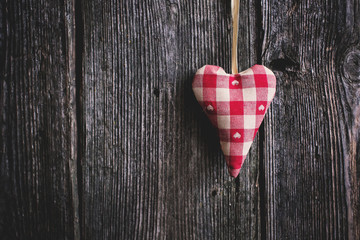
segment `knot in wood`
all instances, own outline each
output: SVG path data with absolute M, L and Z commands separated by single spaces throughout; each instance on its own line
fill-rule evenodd
M 345 56 L 343 68 L 345 78 L 346 78 L 353 81 L 360 81 L 360 52 L 359 50 L 355 50 L 350 52 Z

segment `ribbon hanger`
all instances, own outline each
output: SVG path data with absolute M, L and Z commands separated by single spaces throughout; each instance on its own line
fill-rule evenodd
M 238 72 L 238 65 L 237 54 L 238 36 L 238 32 L 239 12 L 239 0 L 231 0 L 232 18 L 232 29 L 233 33 L 232 42 L 232 49 L 231 64 L 232 74 L 237 74 Z

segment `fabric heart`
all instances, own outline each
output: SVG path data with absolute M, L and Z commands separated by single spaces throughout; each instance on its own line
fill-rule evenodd
M 205 65 L 196 72 L 192 85 L 194 95 L 213 125 L 217 128 L 220 140 L 220 144 L 225 157 L 229 173 L 232 177 L 236 177 L 239 173 L 244 160 L 245 159 L 266 112 L 275 94 L 276 86 L 276 78 L 272 71 L 261 65 L 256 65 L 238 74 L 228 74 L 221 68 L 217 66 Z

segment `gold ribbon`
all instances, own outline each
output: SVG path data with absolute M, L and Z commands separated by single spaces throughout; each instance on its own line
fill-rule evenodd
M 231 62 L 232 74 L 237 74 L 238 72 L 237 50 L 238 40 L 238 33 L 239 13 L 239 0 L 231 0 L 232 16 L 232 29 L 233 33 L 232 44 L 232 51 Z

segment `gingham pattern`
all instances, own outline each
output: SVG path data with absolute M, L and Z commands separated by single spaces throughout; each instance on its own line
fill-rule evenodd
M 275 94 L 276 84 L 276 78 L 272 71 L 261 65 L 256 65 L 238 74 L 228 74 L 221 68 L 217 66 L 206 65 L 197 71 L 192 84 L 193 91 L 196 98 L 213 125 L 217 127 L 220 140 L 220 145 L 225 156 L 230 175 L 234 177 L 238 175 L 243 162 L 249 150 L 263 119 L 266 112 Z

